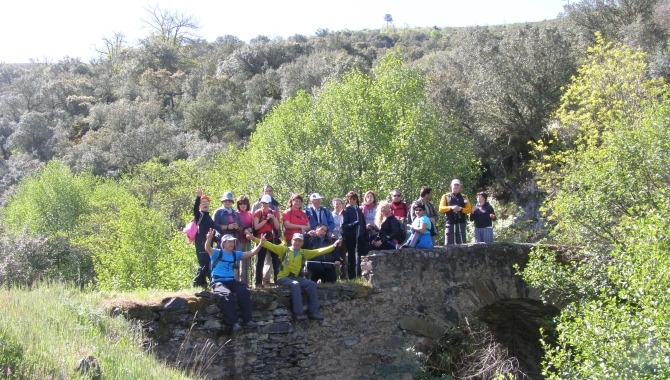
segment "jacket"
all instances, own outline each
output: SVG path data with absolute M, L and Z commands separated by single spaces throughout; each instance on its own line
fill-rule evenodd
M 467 196 L 461 193 L 449 193 L 442 196 L 439 207 L 439 212 L 445 214 L 445 220 L 447 225 L 458 223 L 465 223 L 466 219 L 471 212 L 471 204 Z M 453 212 L 453 206 L 459 206 L 463 209 L 459 212 Z
M 305 208 L 304 212 L 306 213 L 309 218 L 310 224 L 310 230 L 314 230 L 317 224 L 317 212 L 320 218 L 319 217 L 320 222 L 328 227 L 329 233 L 333 233 L 335 229 L 335 224 L 333 216 L 330 210 L 324 207 L 321 207 L 317 210 L 310 206 Z

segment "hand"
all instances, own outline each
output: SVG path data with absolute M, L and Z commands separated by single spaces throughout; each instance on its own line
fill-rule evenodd
M 314 230 L 312 230 L 308 232 L 308 235 L 313 236 L 317 235 L 316 234 L 316 231 Z
M 304 233 L 308 231 L 310 227 L 308 226 L 301 226 L 301 233 L 302 231 Z
M 370 230 L 371 228 L 372 230 L 372 225 L 370 224 L 366 224 L 366 229 Z
M 375 241 L 373 241 L 372 244 L 377 247 L 379 247 L 381 245 L 381 241 L 379 240 Z
M 494 215 L 493 213 L 489 215 L 492 220 L 495 220 L 496 218 L 495 213 Z
M 342 239 L 339 239 L 333 244 L 337 247 L 341 246 L 342 242 Z
M 339 261 L 335 261 L 334 264 L 334 266 L 339 267 L 341 264 L 341 262 Z
M 436 218 L 432 217 L 434 218 L 429 218 L 429 219 L 432 223 L 436 223 Z
M 454 212 L 460 212 L 462 209 L 462 207 L 458 206 L 453 206 L 452 209 Z
M 246 231 L 245 235 L 247 239 L 247 240 L 251 241 L 253 239 L 253 235 L 250 233 L 252 232 Z
M 197 197 L 201 197 L 202 195 L 202 188 L 200 187 L 199 186 L 196 190 L 196 195 Z
M 236 224 L 232 223 L 230 224 L 228 224 L 227 227 L 228 230 L 232 230 L 235 229 L 234 226 Z
M 210 240 L 211 240 L 214 235 L 214 230 L 210 228 L 206 236 L 207 239 Z
M 359 225 L 360 223 L 358 220 L 354 222 L 351 224 L 351 225 L 355 227 Z
M 271 213 L 267 215 L 266 220 L 271 220 L 274 216 L 275 215 Z
M 263 235 L 260 240 L 260 241 L 259 245 L 262 246 L 263 246 L 263 244 L 267 242 L 266 237 L 265 239 L 265 235 Z

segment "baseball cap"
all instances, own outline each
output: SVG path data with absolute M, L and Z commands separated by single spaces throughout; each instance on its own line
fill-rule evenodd
M 226 200 L 234 201 L 233 194 L 231 192 L 227 192 L 223 194 L 220 200 L 222 202 Z
M 314 193 L 310 195 L 310 200 L 323 199 L 323 197 L 318 193 Z
M 452 186 L 456 184 L 460 186 L 461 184 L 460 180 L 457 179 L 453 179 L 451 182 L 451 184 Z
M 221 241 L 223 241 L 238 240 L 232 235 L 230 234 L 226 234 L 222 236 Z
M 261 203 L 270 203 L 272 202 L 272 198 L 270 197 L 271 196 L 266 194 L 261 197 Z
M 299 233 L 295 233 L 292 238 L 292 240 L 301 239 L 299 240 L 304 240 L 304 238 L 303 234 Z

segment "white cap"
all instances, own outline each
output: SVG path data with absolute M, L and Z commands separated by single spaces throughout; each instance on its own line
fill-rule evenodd
M 233 235 L 229 234 L 226 234 L 222 236 L 221 241 L 224 241 L 237 240 Z
M 319 193 L 318 193 L 314 193 L 310 195 L 310 200 L 324 199 L 323 198 Z
M 261 197 L 261 203 L 271 203 L 272 201 L 272 200 L 271 196 L 266 194 Z
M 456 184 L 460 186 L 461 184 L 460 180 L 457 179 L 453 179 L 451 182 L 451 184 L 452 186 Z
M 292 238 L 292 240 L 301 239 L 299 240 L 304 240 L 304 238 L 303 234 L 299 233 L 295 233 Z

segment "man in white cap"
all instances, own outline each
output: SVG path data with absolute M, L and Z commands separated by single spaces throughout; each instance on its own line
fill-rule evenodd
M 318 193 L 314 193 L 309 196 L 311 204 L 305 208 L 305 212 L 309 218 L 310 224 L 310 231 L 314 231 L 318 224 L 323 224 L 327 226 L 329 231 L 335 231 L 335 224 L 333 216 L 331 212 L 328 208 L 322 206 L 322 201 L 323 197 Z
M 290 247 L 266 242 L 259 244 L 278 255 L 281 263 L 279 273 L 277 277 L 278 285 L 288 287 L 291 291 L 292 296 L 293 312 L 296 320 L 302 321 L 308 318 L 314 320 L 323 320 L 323 318 L 319 313 L 319 307 L 316 283 L 304 277 L 300 277 L 300 273 L 306 261 L 314 258 L 334 251 L 335 248 L 341 244 L 340 240 L 336 241 L 333 245 L 313 250 L 303 249 L 304 237 L 301 233 L 295 233 L 292 239 L 292 243 Z M 304 316 L 301 290 L 305 290 L 307 294 L 309 302 L 308 309 L 308 315 Z M 257 238 L 253 238 L 256 243 L 260 242 Z
M 212 269 L 212 292 L 218 296 L 220 303 L 224 312 L 227 324 L 231 327 L 233 332 L 237 332 L 243 328 L 254 329 L 259 326 L 252 321 L 252 309 L 250 296 L 250 292 L 246 285 L 234 279 L 234 273 L 241 260 L 249 258 L 257 254 L 266 238 L 261 238 L 260 243 L 253 250 L 245 252 L 237 251 L 235 249 L 236 238 L 232 235 L 226 234 L 221 237 L 221 249 L 214 249 L 211 245 L 214 234 L 214 230 L 211 228 L 207 234 L 207 239 L 205 248 L 210 257 Z M 235 299 L 237 299 L 242 315 L 242 324 L 238 324 L 238 316 L 236 308 Z M 251 234 L 247 234 L 248 239 L 253 238 Z
M 445 245 L 456 244 L 466 244 L 466 222 L 471 211 L 471 205 L 467 196 L 460 193 L 461 183 L 458 179 L 453 179 L 451 183 L 451 192 L 443 195 L 440 202 L 439 208 L 439 212 L 445 214 L 445 220 L 446 224 L 445 233 Z
M 234 197 L 231 192 L 225 192 L 220 199 L 222 206 L 215 211 L 213 218 L 214 222 L 222 225 L 222 234 L 230 234 L 234 236 L 238 236 L 240 223 L 239 215 L 233 207 Z

